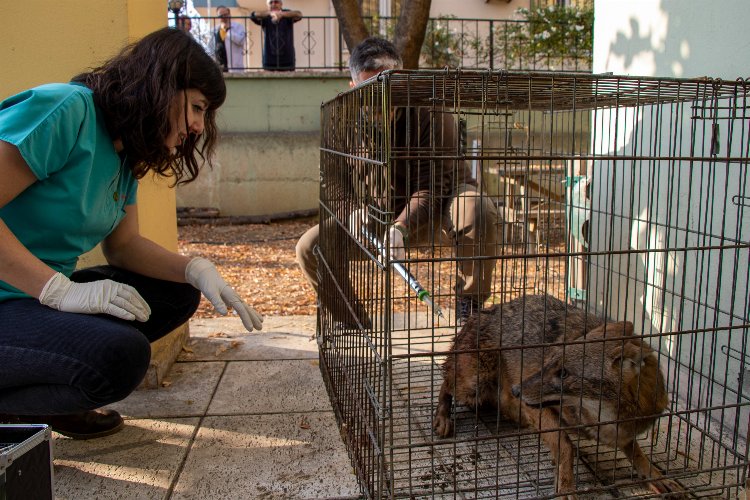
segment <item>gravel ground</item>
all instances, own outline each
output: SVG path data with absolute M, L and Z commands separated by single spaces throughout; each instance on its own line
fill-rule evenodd
M 295 246 L 298 239 L 306 230 L 317 222 L 317 217 L 273 222 L 268 224 L 218 225 L 195 225 L 179 226 L 178 250 L 185 255 L 205 257 L 214 263 L 225 280 L 253 307 L 264 316 L 315 315 L 315 295 L 301 274 L 295 260 Z M 212 306 L 203 298 L 195 317 L 199 318 L 218 317 Z
M 295 247 L 299 238 L 308 228 L 317 223 L 317 217 L 277 221 L 265 224 L 216 225 L 202 224 L 179 226 L 179 251 L 185 255 L 206 257 L 215 264 L 226 281 L 251 305 L 263 316 L 315 315 L 315 294 L 303 277 L 295 261 Z M 535 293 L 545 292 L 560 296 L 563 291 L 565 257 L 547 257 L 541 252 L 539 259 L 520 259 L 516 261 L 499 261 L 493 286 L 497 292 L 487 303 L 492 303 L 510 299 L 525 291 Z M 442 300 L 442 307 L 452 307 L 456 271 L 454 262 L 444 261 L 435 268 L 436 275 L 430 266 L 412 266 L 411 272 L 424 283 L 435 282 L 433 297 Z M 413 294 L 402 280 L 394 279 L 393 284 L 394 309 L 399 310 L 405 306 L 404 297 L 414 300 Z M 219 317 L 210 304 L 203 298 L 195 317 L 200 318 Z M 558 254 L 565 251 L 561 243 L 557 243 L 546 250 Z M 508 245 L 504 253 L 518 252 L 524 248 Z M 426 258 L 431 256 L 425 252 L 422 257 Z

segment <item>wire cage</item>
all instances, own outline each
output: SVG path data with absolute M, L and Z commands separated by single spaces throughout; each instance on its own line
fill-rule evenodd
M 543 72 L 398 70 L 388 72 L 322 105 L 321 162 L 318 339 L 322 374 L 364 496 L 375 498 L 551 498 L 574 490 L 581 498 L 645 498 L 675 491 L 686 497 L 735 498 L 748 487 L 748 432 L 750 425 L 750 312 L 750 192 L 750 87 L 747 80 L 677 79 Z M 418 239 L 408 234 L 405 259 L 395 260 L 387 250 L 393 237 L 390 227 L 415 196 L 439 208 Z M 447 219 L 456 214 L 450 200 L 460 189 L 460 171 L 475 184 L 481 229 L 466 249 Z M 490 292 L 480 311 L 463 323 L 459 307 L 467 267 L 490 264 L 492 271 L 473 275 Z M 593 330 L 605 322 L 632 323 L 634 340 L 624 334 L 596 343 Z M 446 415 L 452 431 L 444 436 L 435 428 L 442 386 L 455 395 Z M 535 378 L 553 396 L 535 404 L 530 380 Z M 424 172 L 433 184 L 413 193 L 395 187 L 420 180 Z M 453 168 L 452 186 L 439 185 L 437 173 Z M 398 177 L 399 165 L 417 163 L 417 174 Z M 628 343 L 639 347 L 628 365 L 623 353 Z M 566 456 L 561 443 L 570 441 L 574 453 Z M 631 447 L 641 449 L 643 458 L 633 458 Z M 627 390 L 638 404 L 624 400 Z M 632 422 L 646 422 L 634 432 Z

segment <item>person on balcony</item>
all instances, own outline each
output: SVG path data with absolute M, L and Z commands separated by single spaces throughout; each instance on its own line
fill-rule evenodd
M 224 72 L 239 72 L 244 71 L 245 67 L 244 57 L 246 50 L 247 36 L 245 26 L 240 23 L 232 21 L 230 9 L 224 6 L 219 6 L 217 9 L 217 14 L 220 20 L 219 24 L 214 31 L 214 39 L 215 55 L 216 59 Z
M 71 83 L 54 83 L 32 88 L 0 102 L 0 345 L 0 422 L 48 424 L 53 430 L 72 438 L 87 439 L 112 434 L 124 426 L 120 414 L 110 409 L 97 409 L 127 397 L 141 382 L 150 363 L 151 344 L 188 320 L 198 308 L 201 292 L 222 315 L 231 307 L 238 313 L 248 331 L 262 328 L 262 318 L 228 286 L 212 263 L 202 257 L 181 256 L 140 235 L 137 199 L 138 179 L 158 176 L 178 184 L 192 181 L 212 156 L 217 138 L 216 114 L 226 97 L 226 86 L 219 67 L 192 36 L 178 29 L 163 28 L 130 45 L 100 67 L 74 77 Z M 99 244 L 108 264 L 75 270 L 80 256 Z
M 264 41 L 262 59 L 263 69 L 270 71 L 294 71 L 296 64 L 293 31 L 293 25 L 302 19 L 302 13 L 296 10 L 282 9 L 282 0 L 267 0 L 268 10 L 264 11 L 252 12 L 250 18 L 254 23 L 261 26 L 264 34 Z
M 456 308 L 459 322 L 465 321 L 471 313 L 480 309 L 491 294 L 495 263 L 498 252 L 497 210 L 489 197 L 481 191 L 464 160 L 435 158 L 460 156 L 461 143 L 459 127 L 450 112 L 428 107 L 396 107 L 391 110 L 389 127 L 372 125 L 383 119 L 375 110 L 363 107 L 358 111 L 361 117 L 352 126 L 366 128 L 362 131 L 346 127 L 339 142 L 357 149 L 356 157 L 367 156 L 382 159 L 385 151 L 384 137 L 367 136 L 387 128 L 391 130 L 389 147 L 396 159 L 386 165 L 392 170 L 387 173 L 382 169 L 368 169 L 366 162 L 351 162 L 340 169 L 323 171 L 321 180 L 335 216 L 347 224 L 349 232 L 362 241 L 363 228 L 389 243 L 388 251 L 392 259 L 404 260 L 408 249 L 444 241 L 453 245 L 457 257 Z M 329 237 L 323 242 L 320 227 L 316 225 L 303 234 L 296 246 L 296 258 L 304 276 L 317 292 L 320 305 L 331 314 L 332 320 L 346 329 L 370 324 L 370 315 L 350 283 L 350 264 L 345 255 L 363 258 L 356 245 L 345 245 L 351 238 L 335 218 L 326 218 L 324 232 Z M 402 61 L 392 42 L 371 36 L 362 42 L 351 52 L 349 64 L 353 87 L 359 86 L 382 71 L 402 68 Z M 331 259 L 320 273 L 315 251 L 319 245 L 323 256 Z M 422 155 L 423 159 L 397 159 L 399 155 Z M 352 207 L 351 202 L 364 202 L 364 206 Z
M 180 15 L 177 19 L 176 24 L 177 28 L 189 33 L 192 31 L 192 21 L 191 17 L 187 16 Z

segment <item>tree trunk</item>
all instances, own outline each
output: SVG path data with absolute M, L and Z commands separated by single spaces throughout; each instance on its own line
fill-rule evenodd
M 404 68 L 409 69 L 417 69 L 419 65 L 419 60 L 422 46 L 424 42 L 425 35 L 431 4 L 431 0 L 404 0 L 402 4 L 401 12 L 395 32 L 395 38 L 394 43 L 403 60 Z
M 350 53 L 363 39 L 370 35 L 362 18 L 357 0 L 331 0 L 335 9 L 341 31 L 348 49 Z
M 404 64 L 404 68 L 411 69 L 417 69 L 419 65 L 419 60 L 430 12 L 431 0 L 403 0 L 400 14 L 396 28 L 393 42 L 397 50 L 401 54 Z M 340 28 L 346 44 L 350 52 L 363 40 L 370 35 L 362 17 L 357 0 L 332 0 L 339 23 Z

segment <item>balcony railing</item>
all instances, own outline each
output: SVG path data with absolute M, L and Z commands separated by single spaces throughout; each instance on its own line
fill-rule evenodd
M 591 43 L 574 36 L 562 51 L 558 50 L 553 53 L 529 49 L 530 24 L 526 21 L 511 20 L 464 19 L 463 18 L 431 18 L 428 24 L 420 61 L 420 68 L 439 68 L 450 67 L 528 70 L 591 71 Z M 348 66 L 348 52 L 336 17 L 320 16 L 307 16 L 295 24 L 294 36 L 297 70 L 334 71 L 346 70 Z M 262 70 L 263 39 L 260 26 L 253 23 L 249 17 L 232 17 L 233 21 L 244 25 L 247 34 L 242 63 L 229 69 L 251 71 Z M 194 19 L 191 33 L 213 54 L 213 32 L 219 21 L 219 17 Z M 398 18 L 366 18 L 371 33 L 391 38 Z

